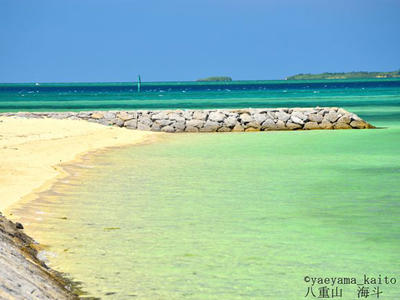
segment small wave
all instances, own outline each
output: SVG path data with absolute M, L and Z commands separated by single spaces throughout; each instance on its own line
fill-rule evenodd
M 57 257 L 57 254 L 53 252 L 42 250 L 44 251 L 39 251 L 38 255 L 37 253 L 37 258 L 42 261 L 48 264 L 49 264 L 49 259 L 47 258 L 53 257 Z

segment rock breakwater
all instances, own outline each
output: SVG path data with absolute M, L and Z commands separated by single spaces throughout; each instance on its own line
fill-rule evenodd
M 193 110 L 149 110 L 127 111 L 95 111 L 73 112 L 25 112 L 0 114 L 4 116 L 15 116 L 29 118 L 48 118 L 85 120 L 102 124 L 148 131 L 177 132 L 229 132 L 252 131 L 297 130 L 338 129 L 365 129 L 374 127 L 356 115 L 341 108 L 333 107 L 317 107 L 313 108 L 280 108 L 270 109 L 266 108 L 250 109 L 243 109 Z

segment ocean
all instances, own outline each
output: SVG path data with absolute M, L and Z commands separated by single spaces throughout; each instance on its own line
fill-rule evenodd
M 336 106 L 346 107 L 350 109 L 354 107 L 373 108 L 382 110 L 383 107 L 392 107 L 391 115 L 399 113 L 400 97 L 400 79 L 368 79 L 362 80 L 288 81 L 283 80 L 267 81 L 238 81 L 217 83 L 191 82 L 167 82 L 143 83 L 139 94 L 135 83 L 74 83 L 0 84 L 0 111 L 55 111 L 145 109 L 190 109 L 268 107 Z
M 369 80 L 236 82 L 217 84 L 191 83 L 144 83 L 139 94 L 134 84 L 78 84 L 0 85 L 0 111 L 27 110 L 31 111 L 78 110 L 276 107 L 339 106 L 357 114 L 378 128 L 373 130 L 347 130 L 235 133 L 173 134 L 155 143 L 114 149 L 89 155 L 81 162 L 68 165 L 66 169 L 71 175 L 58 181 L 51 189 L 38 195 L 38 199 L 13 209 L 14 218 L 20 219 L 45 247 L 44 253 L 52 267 L 81 282 L 88 296 L 111 299 L 297 299 L 318 297 L 324 293 L 344 299 L 357 299 L 363 287 L 383 299 L 399 299 L 400 242 L 400 80 Z M 396 283 L 383 284 L 371 283 L 370 278 L 396 279 Z M 356 278 L 355 284 L 338 284 L 337 278 Z M 311 278 L 322 278 L 325 282 L 312 284 Z

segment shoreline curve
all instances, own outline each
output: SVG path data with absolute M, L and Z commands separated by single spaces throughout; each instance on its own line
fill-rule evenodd
M 26 299 L 77 299 L 85 293 L 80 289 L 80 285 L 59 272 L 50 268 L 38 257 L 40 246 L 35 240 L 25 233 L 23 225 L 17 222 L 15 223 L 3 216 L 17 205 L 23 206 L 38 197 L 38 193 L 50 189 L 55 182 L 70 175 L 63 166 L 83 161 L 84 156 L 114 148 L 141 144 L 156 141 L 163 133 L 132 131 L 124 128 L 106 127 L 101 125 L 80 120 L 26 119 L 11 117 L 0 117 L 0 156 L 2 160 L 0 167 L 0 192 L 2 196 L 0 203 L 0 246 L 2 250 L 0 254 L 0 298 L 5 299 L 21 298 Z
M 27 200 L 34 194 L 46 190 L 56 179 L 63 177 L 64 171 L 61 164 L 79 161 L 82 156 L 92 152 L 109 148 L 139 144 L 163 135 L 162 133 L 136 131 L 114 127 L 107 127 L 97 124 L 79 120 L 31 119 L 8 117 L 0 117 L 0 156 L 2 160 L 0 167 L 0 192 L 2 196 L 0 203 L 0 211 L 6 214 L 12 206 L 21 201 Z

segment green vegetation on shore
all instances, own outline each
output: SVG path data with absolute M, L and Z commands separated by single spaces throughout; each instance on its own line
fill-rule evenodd
M 362 72 L 364 71 L 354 72 L 331 73 L 327 72 L 318 74 L 302 74 L 302 73 L 287 77 L 286 80 L 299 80 L 322 79 L 346 79 L 369 78 L 400 78 L 400 70 L 396 71 L 386 72 Z
M 227 76 L 213 76 L 215 77 L 210 77 L 199 79 L 196 81 L 202 82 L 217 81 L 224 82 L 228 82 L 232 81 L 232 78 Z

